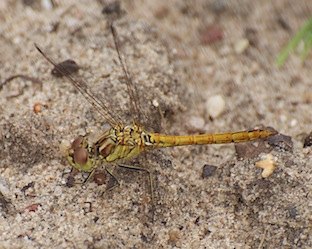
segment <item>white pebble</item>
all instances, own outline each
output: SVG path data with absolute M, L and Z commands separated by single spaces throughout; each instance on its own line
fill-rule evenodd
M 287 117 L 286 116 L 282 114 L 281 116 L 280 114 L 280 121 L 282 122 L 286 122 L 287 121 Z
M 189 120 L 188 121 L 189 126 L 197 129 L 203 129 L 205 124 L 205 120 L 201 117 L 195 116 L 191 116 Z
M 52 10 L 53 8 L 52 2 L 49 0 L 42 0 L 41 3 L 45 10 Z
M 224 111 L 225 107 L 225 102 L 224 98 L 220 95 L 217 95 L 210 97 L 206 103 L 206 108 L 207 106 L 208 113 L 211 118 L 215 118 L 217 117 Z
M 240 39 L 242 40 L 238 40 L 234 45 L 234 49 L 237 54 L 241 54 L 248 48 L 249 44 L 249 43 L 248 39 Z
M 153 106 L 158 107 L 159 106 L 159 102 L 155 99 L 154 98 L 152 102 Z
M 292 127 L 295 127 L 297 124 L 298 123 L 296 119 L 292 119 L 290 123 L 291 128 Z
M 6 181 L 5 178 L 0 177 L 0 192 L 6 196 L 8 196 L 10 193 L 10 191 Z
M 55 195 L 60 196 L 62 193 L 62 187 L 60 186 L 56 186 L 54 192 Z

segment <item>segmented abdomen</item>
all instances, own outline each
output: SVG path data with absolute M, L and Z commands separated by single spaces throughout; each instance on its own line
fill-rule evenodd
M 153 133 L 155 134 L 149 134 L 149 143 L 146 143 L 147 146 L 158 147 L 167 147 L 188 145 L 192 145 L 199 144 L 197 145 L 210 144 L 219 144 L 232 143 L 245 142 L 261 138 L 267 138 L 278 133 L 273 129 L 269 128 L 267 129 L 257 129 L 249 131 L 231 132 L 215 134 L 207 134 L 188 136 L 175 136 Z

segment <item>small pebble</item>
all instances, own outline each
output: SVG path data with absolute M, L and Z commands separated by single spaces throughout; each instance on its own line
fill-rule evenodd
M 42 5 L 45 10 L 48 10 L 52 11 L 53 9 L 53 1 L 47 0 L 42 0 L 41 3 Z
M 58 196 L 62 195 L 62 187 L 60 186 L 56 186 L 54 192 L 54 194 Z
M 34 105 L 33 109 L 36 114 L 41 113 L 44 107 L 42 103 L 40 102 L 36 102 Z
M 188 121 L 189 125 L 194 128 L 199 129 L 203 129 L 205 124 L 205 120 L 201 117 L 197 116 L 192 116 Z
M 159 102 L 155 99 L 153 99 L 152 103 L 154 107 L 158 107 L 159 106 Z
M 66 75 L 69 75 L 76 72 L 80 69 L 80 66 L 74 61 L 70 59 L 68 59 L 59 63 L 52 69 L 51 74 L 55 76 L 56 77 L 62 77 Z
M 217 168 L 217 166 L 211 165 L 204 165 L 202 174 L 202 178 L 207 178 L 213 176 L 214 173 Z
M 264 169 L 262 173 L 262 177 L 265 178 L 269 177 L 274 171 L 274 169 L 278 166 L 276 162 L 275 163 L 274 158 L 271 154 L 267 154 L 266 157 L 267 158 L 261 161 L 257 162 L 256 161 L 256 166 Z
M 210 97 L 206 103 L 206 105 L 208 112 L 209 116 L 214 119 L 215 118 L 217 117 L 224 111 L 225 107 L 225 102 L 224 98 L 220 95 L 217 95 Z
M 0 192 L 4 195 L 8 196 L 10 193 L 10 191 L 6 181 L 5 178 L 0 177 Z
M 297 124 L 298 123 L 296 119 L 292 119 L 290 123 L 291 128 L 292 127 L 295 127 Z
M 248 39 L 244 38 L 242 39 L 237 41 L 234 45 L 234 49 L 237 54 L 241 54 L 248 48 L 249 44 L 249 43 Z
M 284 123 L 285 122 L 287 121 L 287 117 L 284 115 L 280 115 L 280 121 Z
M 285 151 L 293 152 L 293 145 L 292 138 L 289 136 L 284 135 L 280 133 L 278 135 L 272 136 L 267 139 L 268 144 L 272 146 L 276 147 Z

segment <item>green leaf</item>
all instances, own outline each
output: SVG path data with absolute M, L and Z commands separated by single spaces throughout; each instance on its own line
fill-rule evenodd
M 283 50 L 279 55 L 276 61 L 276 63 L 279 67 L 283 65 L 286 60 L 291 52 L 299 45 L 300 41 L 304 41 L 304 47 L 301 53 L 301 59 L 304 60 L 307 56 L 310 49 L 312 45 L 312 18 L 310 18 L 306 24 L 300 29 L 289 43 Z

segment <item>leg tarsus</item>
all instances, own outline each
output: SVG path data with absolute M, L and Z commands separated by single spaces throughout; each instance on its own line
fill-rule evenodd
M 84 184 L 90 180 L 94 175 L 96 168 L 93 168 L 90 173 L 89 173 L 87 177 L 83 182 L 83 184 Z
M 108 188 L 107 187 L 106 191 L 109 191 L 115 188 L 120 184 L 118 179 L 112 172 L 107 169 L 105 169 L 114 180 L 116 183 L 112 186 L 110 187 L 109 185 Z
M 124 164 L 117 164 L 119 167 L 128 169 L 133 170 L 145 171 L 149 176 L 150 190 L 151 191 L 150 193 L 152 201 L 152 222 L 154 221 L 154 217 L 156 202 L 155 203 L 154 189 L 153 184 L 152 173 L 147 169 L 141 167 L 131 166 Z

